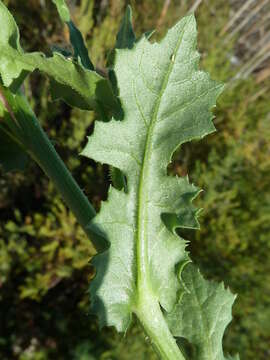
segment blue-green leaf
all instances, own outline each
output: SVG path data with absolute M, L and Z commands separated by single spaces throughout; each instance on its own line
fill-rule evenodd
M 53 1 L 57 8 L 59 14 L 62 20 L 62 21 L 66 23 L 68 27 L 70 36 L 70 41 L 72 45 L 74 52 L 74 58 L 78 60 L 82 65 L 84 67 L 89 70 L 94 70 L 94 67 L 89 57 L 88 51 L 85 45 L 83 37 L 80 31 L 79 30 L 72 21 L 70 15 L 68 7 L 65 2 L 64 0 L 53 0 Z
M 132 20 L 132 10 L 130 6 L 128 5 L 120 27 L 119 31 L 117 35 L 115 48 L 119 49 L 132 48 L 136 40 L 136 37 L 133 29 Z

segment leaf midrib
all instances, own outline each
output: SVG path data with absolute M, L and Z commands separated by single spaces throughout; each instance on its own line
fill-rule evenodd
M 151 291 L 151 284 L 149 280 L 148 261 L 148 244 L 144 234 L 146 233 L 146 227 L 148 220 L 145 215 L 145 211 L 148 201 L 148 193 L 147 189 L 148 185 L 147 181 L 149 173 L 149 162 L 152 152 L 152 139 L 157 118 L 161 102 L 169 81 L 169 79 L 173 69 L 175 61 L 171 60 L 167 71 L 164 77 L 159 95 L 156 101 L 154 108 L 153 115 L 150 121 L 144 148 L 144 155 L 142 163 L 142 170 L 139 177 L 138 194 L 137 229 L 136 237 L 137 277 L 137 288 L 139 296 L 147 289 Z M 182 31 L 171 58 L 175 58 L 183 39 L 187 23 L 183 27 Z

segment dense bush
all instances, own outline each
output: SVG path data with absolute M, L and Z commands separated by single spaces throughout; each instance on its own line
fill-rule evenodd
M 109 329 L 99 332 L 95 319 L 88 315 L 88 285 L 94 273 L 88 262 L 95 251 L 57 195 L 53 187 L 34 164 L 30 163 L 24 173 L 19 172 L 8 174 L 1 173 L 0 216 L 0 356 L 2 360 L 17 359 L 23 360 L 38 359 L 135 359 L 155 359 L 138 326 L 133 327 L 127 340 Z M 270 139 L 269 122 L 270 104 L 266 95 L 257 96 L 259 89 L 254 80 L 241 81 L 228 88 L 220 99 L 217 110 L 216 126 L 219 131 L 202 142 L 184 146 L 175 156 L 175 160 L 169 171 L 184 175 L 188 172 L 192 180 L 206 191 L 196 202 L 205 209 L 201 219 L 201 232 L 188 233 L 193 260 L 199 262 L 208 278 L 225 279 L 226 284 L 239 294 L 234 310 L 234 320 L 230 328 L 230 335 L 226 336 L 226 345 L 234 352 L 238 351 L 243 359 L 266 359 L 270 355 L 267 347 L 269 339 L 269 270 L 270 196 L 268 186 L 270 179 Z M 87 133 L 91 131 L 94 118 L 91 113 L 68 109 L 66 105 L 51 102 L 46 81 L 35 74 L 28 83 L 26 91 L 39 118 L 56 147 L 87 195 L 98 209 L 101 199 L 105 199 L 110 179 L 107 168 L 78 157 Z M 73 0 L 74 18 L 87 40 L 92 58 L 102 71 L 108 49 L 113 42 L 126 1 L 100 1 L 82 0 L 79 7 Z M 218 34 L 228 16 L 228 1 L 206 1 L 198 11 L 200 50 L 205 58 L 202 65 L 220 80 L 228 81 L 235 71 L 229 61 L 233 51 L 232 43 L 224 45 Z M 29 50 L 42 50 L 49 54 L 49 46 L 62 44 L 66 38 L 53 6 L 48 2 L 31 0 L 27 3 L 9 0 L 8 4 L 20 26 L 25 48 Z M 163 7 L 163 1 L 133 1 L 136 22 L 140 27 L 139 32 L 155 28 L 159 23 L 159 35 L 164 29 L 187 11 L 191 1 L 172 1 L 167 14 L 163 19 L 157 17 Z

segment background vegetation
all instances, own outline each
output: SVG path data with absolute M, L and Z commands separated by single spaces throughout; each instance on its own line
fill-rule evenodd
M 234 319 L 225 335 L 225 347 L 232 352 L 239 352 L 243 360 L 265 360 L 270 358 L 270 261 L 269 257 L 270 211 L 270 134 L 269 68 L 264 59 L 255 66 L 249 60 L 264 48 L 249 50 L 241 39 L 254 27 L 254 19 L 238 30 L 239 25 L 261 2 L 256 0 L 253 8 L 228 27 L 232 14 L 242 6 L 244 2 L 236 1 L 232 6 L 228 0 L 183 1 L 140 0 L 129 2 L 133 5 L 136 34 L 158 27 L 156 38 L 160 37 L 166 29 L 187 12 L 195 3 L 199 33 L 199 48 L 202 55 L 202 67 L 210 72 L 213 77 L 228 84 L 218 103 L 215 122 L 218 132 L 201 141 L 185 145 L 175 156 L 175 160 L 167 171 L 181 175 L 188 173 L 193 182 L 205 189 L 196 204 L 205 209 L 201 218 L 201 231 L 184 234 L 189 240 L 192 257 L 208 277 L 224 281 L 238 296 L 234 309 Z M 88 314 L 88 286 L 94 272 L 88 262 L 94 253 L 89 242 L 49 182 L 35 164 L 29 163 L 26 172 L 0 173 L 0 359 L 39 360 L 56 359 L 101 360 L 156 359 L 137 324 L 132 327 L 125 338 L 112 329 L 98 330 L 96 319 Z M 28 80 L 26 91 L 38 117 L 61 155 L 87 195 L 98 209 L 101 200 L 105 199 L 110 180 L 107 168 L 78 156 L 92 127 L 93 114 L 71 109 L 62 103 L 51 103 L 47 81 L 37 73 Z M 106 55 L 114 43 L 117 30 L 126 5 L 124 0 L 70 1 L 74 20 L 86 37 L 92 61 L 103 71 Z M 49 55 L 51 47 L 57 45 L 68 46 L 68 37 L 50 1 L 38 0 L 21 1 L 5 0 L 20 27 L 24 49 L 31 51 L 41 50 Z M 251 33 L 257 45 L 264 33 L 258 41 L 256 29 Z M 255 23 L 263 21 L 257 17 Z

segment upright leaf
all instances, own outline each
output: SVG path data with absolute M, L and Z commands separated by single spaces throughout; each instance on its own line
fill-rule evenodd
M 81 33 L 79 30 L 71 20 L 71 19 L 68 7 L 65 2 L 64 0 L 53 0 L 53 1 L 57 8 L 59 14 L 62 20 L 62 21 L 66 23 L 69 29 L 70 39 L 70 41 L 74 50 L 74 57 L 79 60 L 79 61 L 82 65 L 84 67 L 89 70 L 94 70 L 94 67 L 89 57 L 88 51 L 86 47 Z
M 4 5 L 0 0 L 0 23 L 4 24 L 3 28 L 7 28 L 1 33 L 0 42 L 0 73 L 4 85 L 11 88 L 15 91 L 21 84 L 26 75 L 37 69 L 49 77 L 51 82 L 53 99 L 57 99 L 61 98 L 69 104 L 87 110 L 95 109 L 99 110 L 102 102 L 102 110 L 104 114 L 116 113 L 119 111 L 117 102 L 113 94 L 109 81 L 93 71 L 88 70 L 84 68 L 79 64 L 68 59 L 58 53 L 54 53 L 52 57 L 46 57 L 41 53 L 23 53 L 19 43 L 19 34 L 17 26 L 12 16 Z
M 70 34 L 70 41 L 73 47 L 74 51 L 74 57 L 79 60 L 79 61 L 82 65 L 84 67 L 89 70 L 94 70 L 94 67 L 89 57 L 87 48 L 86 47 L 81 33 L 72 21 L 68 21 L 67 24 Z
M 132 10 L 130 6 L 128 5 L 118 33 L 117 35 L 115 48 L 119 49 L 132 48 L 136 40 L 136 37 L 133 29 L 132 20 Z
M 191 204 L 192 200 L 200 191 L 185 178 L 171 177 L 167 176 L 167 166 L 171 159 L 173 153 L 179 145 L 196 138 L 201 138 L 215 130 L 211 120 L 213 116 L 210 111 L 222 89 L 221 85 L 211 80 L 208 75 L 198 69 L 199 56 L 196 50 L 196 24 L 193 16 L 188 16 L 175 25 L 160 43 L 151 44 L 146 37 L 141 38 L 131 49 L 116 49 L 114 70 L 125 118 L 121 121 L 112 120 L 108 123 L 96 122 L 94 132 L 82 154 L 99 162 L 108 164 L 118 168 L 127 176 L 127 193 L 111 188 L 107 202 L 103 203 L 100 212 L 90 226 L 102 228 L 103 236 L 108 238 L 111 245 L 108 250 L 94 258 L 93 263 L 98 271 L 90 286 L 92 308 L 100 318 L 101 325 L 113 325 L 120 331 L 125 331 L 129 325 L 132 312 L 136 313 L 142 296 L 151 296 L 168 312 L 172 310 L 177 299 L 177 292 L 180 286 L 175 270 L 176 264 L 186 260 L 185 241 L 177 236 L 174 231 L 176 227 L 197 227 L 196 210 Z M 162 218 L 162 214 L 166 214 L 168 229 Z
M 205 280 L 200 273 L 194 266 L 189 264 L 183 272 L 182 277 L 186 291 L 179 302 L 171 313 L 167 315 L 167 320 L 173 335 L 186 338 L 193 345 L 194 349 L 191 360 L 225 360 L 222 348 L 222 340 L 225 329 L 231 320 L 231 308 L 235 298 L 228 289 L 224 289 L 224 285 Z M 227 360 L 234 360 L 230 356 Z

